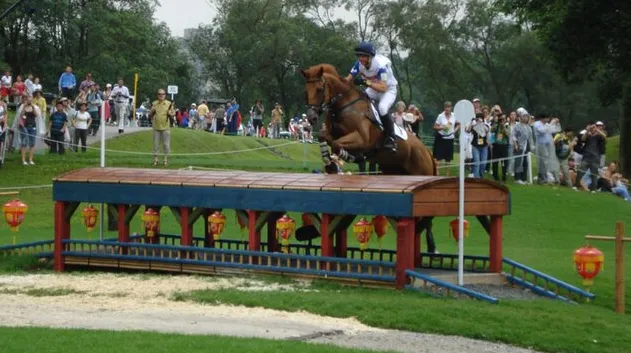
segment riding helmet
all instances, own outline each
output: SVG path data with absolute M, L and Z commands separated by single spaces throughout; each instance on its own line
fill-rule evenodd
M 373 57 L 376 55 L 376 51 L 372 43 L 368 42 L 361 42 L 355 49 L 355 54 L 358 55 L 367 55 Z

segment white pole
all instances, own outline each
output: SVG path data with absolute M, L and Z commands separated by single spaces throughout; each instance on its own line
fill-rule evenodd
M 528 182 L 529 184 L 533 184 L 533 173 L 532 156 L 532 152 L 528 152 L 527 157 L 528 169 L 527 174 L 528 172 Z
M 464 202 L 465 162 L 465 134 L 463 130 L 463 125 L 461 122 L 459 145 L 460 145 L 459 166 L 459 231 L 458 254 L 458 283 L 460 286 L 464 285 Z
M 101 133 L 100 154 L 100 167 L 103 168 L 105 167 L 105 128 L 106 130 L 105 121 L 105 106 L 103 103 L 101 107 L 100 126 Z M 104 210 L 105 208 L 102 202 L 100 205 L 100 230 L 99 237 L 100 241 L 103 241 L 104 235 L 104 217 L 105 219 Z

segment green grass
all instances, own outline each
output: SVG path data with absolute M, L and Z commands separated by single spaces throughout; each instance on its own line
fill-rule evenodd
M 499 305 L 490 305 L 479 301 L 429 298 L 418 293 L 345 287 L 329 284 L 313 286 L 317 291 L 303 292 L 299 294 L 288 292 L 258 292 L 254 295 L 245 291 L 232 290 L 206 291 L 202 290 L 179 294 L 173 299 L 194 301 L 213 305 L 218 303 L 270 308 L 288 311 L 304 311 L 340 318 L 355 317 L 367 325 L 400 330 L 464 336 L 476 339 L 501 342 L 526 347 L 531 347 L 545 352 L 600 353 L 624 353 L 631 347 L 631 318 L 618 315 L 606 309 L 590 305 L 576 306 L 549 300 L 531 301 L 504 301 Z
M 629 318 L 613 314 L 614 272 L 613 243 L 595 243 L 605 254 L 605 266 L 591 290 L 598 296 L 592 304 L 574 306 L 555 301 L 503 301 L 497 306 L 476 302 L 428 298 L 417 293 L 325 287 L 318 293 L 258 293 L 254 295 L 231 290 L 208 293 L 180 294 L 178 298 L 205 301 L 272 307 L 285 310 L 304 310 L 334 316 L 356 316 L 366 324 L 416 331 L 446 333 L 536 347 L 544 351 L 573 352 L 628 352 L 631 334 Z M 631 228 L 631 205 L 610 194 L 592 194 L 575 192 L 570 189 L 508 184 L 511 189 L 512 214 L 504 219 L 504 256 L 518 261 L 575 285 L 583 286 L 572 262 L 573 251 L 584 244 L 583 236 L 587 234 L 613 235 L 615 221 L 624 221 Z M 190 165 L 250 170 L 303 171 L 304 145 L 278 147 L 289 159 L 267 151 L 248 152 L 236 155 L 171 157 L 171 169 Z M 89 153 L 85 155 L 41 156 L 37 166 L 24 168 L 20 165 L 6 165 L 2 179 L 4 185 L 33 185 L 50 182 L 51 178 L 64 171 L 98 163 L 98 155 Z M 53 239 L 52 195 L 50 189 L 22 190 L 20 198 L 30 206 L 18 237 L 18 242 Z M 201 132 L 175 130 L 174 135 L 174 152 L 196 152 L 233 150 L 256 143 L 247 138 L 215 136 Z M 474 219 L 470 219 L 472 227 L 464 249 L 467 254 L 488 255 L 488 237 Z M 437 244 L 442 253 L 457 253 L 457 245 L 449 235 L 448 218 L 438 218 L 434 223 Z M 149 135 L 137 134 L 117 138 L 108 143 L 108 148 L 126 150 L 150 145 Z M 108 166 L 148 166 L 152 156 L 128 156 L 109 153 Z M 85 205 L 71 219 L 73 239 L 97 238 L 96 231 L 89 236 L 81 222 L 80 211 Z M 246 236 L 238 228 L 234 214 L 229 210 L 224 238 L 238 239 Z M 178 234 L 179 228 L 172 214 L 165 209 L 161 214 L 162 232 Z M 307 163 L 319 168 L 319 153 L 316 145 L 308 145 Z M 11 243 L 11 235 L 6 224 L 0 226 L 0 245 Z M 394 248 L 394 234 L 391 229 L 383 241 L 386 248 Z M 631 313 L 631 283 L 626 283 L 626 310 Z M 141 223 L 138 214 L 131 224 L 131 232 L 141 232 Z M 195 226 L 195 235 L 204 234 L 201 220 Z M 614 153 L 615 142 L 608 146 L 608 153 Z M 356 242 L 350 233 L 349 246 L 355 246 Z M 105 237 L 116 237 L 116 232 L 107 232 Z M 628 260 L 631 250 L 627 245 L 625 253 Z M 299 222 L 300 214 L 290 214 Z M 0 269 L 5 260 L 0 258 Z
M 292 341 L 271 340 L 212 336 L 165 334 L 148 332 L 125 332 L 58 329 L 26 328 L 0 328 L 0 351 L 5 352 L 88 353 L 171 353 L 175 352 L 200 353 L 214 352 L 231 353 L 253 352 L 262 353 L 292 352 L 311 353 L 333 353 L 370 352 L 366 350 L 346 349 L 320 344 L 314 344 Z

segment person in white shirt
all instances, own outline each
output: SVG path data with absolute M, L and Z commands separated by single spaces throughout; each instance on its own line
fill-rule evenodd
M 33 81 L 33 92 L 38 91 L 42 91 L 42 84 L 41 86 L 39 77 L 35 77 Z
M 122 78 L 118 80 L 118 85 L 112 90 L 111 94 L 111 98 L 114 100 L 116 116 L 118 125 L 118 132 L 123 133 L 128 114 L 129 100 L 130 94 L 128 89 L 125 85 Z
M 79 141 L 81 142 L 81 151 L 86 153 L 87 133 L 89 128 L 92 122 L 91 114 L 87 111 L 87 102 L 82 102 L 80 106 L 80 111 L 76 113 L 72 121 L 75 133 L 74 138 L 75 147 L 78 151 Z
M 395 77 L 392 69 L 390 60 L 386 57 L 382 55 L 377 55 L 374 47 L 371 43 L 365 42 L 361 42 L 355 49 L 355 53 L 358 59 L 355 63 L 346 79 L 347 82 L 354 81 L 357 86 L 365 85 L 367 88 L 365 92 L 372 99 L 378 101 L 378 111 L 384 127 L 385 136 L 384 147 L 396 153 L 396 143 L 394 139 L 394 124 L 389 112 L 397 96 L 397 92 L 398 82 Z
M 12 77 L 10 71 L 6 71 L 5 73 L 0 80 L 0 95 L 2 99 L 6 102 L 8 102 L 9 97 L 11 93 L 12 83 L 13 85 Z
M 439 162 L 443 160 L 448 163 L 453 160 L 454 150 L 454 142 L 455 134 L 460 128 L 460 123 L 456 121 L 453 113 L 452 112 L 452 103 L 448 101 L 444 103 L 444 110 L 437 118 L 433 127 L 435 131 L 435 137 L 433 150 L 434 158 L 438 164 Z M 450 175 L 450 169 L 447 167 L 447 175 Z
M 33 75 L 28 73 L 27 78 L 24 82 L 26 87 L 26 91 L 29 95 L 33 95 L 35 90 L 33 80 Z

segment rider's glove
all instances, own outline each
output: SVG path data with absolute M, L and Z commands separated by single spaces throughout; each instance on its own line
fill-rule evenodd
M 365 79 L 360 75 L 356 75 L 355 77 L 354 75 L 353 81 L 355 85 L 360 86 L 365 85 L 366 83 Z

